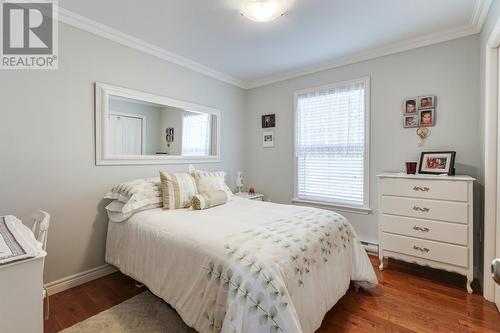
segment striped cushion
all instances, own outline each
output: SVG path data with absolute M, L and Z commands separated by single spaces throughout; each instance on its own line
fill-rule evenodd
M 228 197 L 226 191 L 220 190 L 216 191 L 206 192 L 194 195 L 191 202 L 193 209 L 197 210 L 201 210 L 213 207 L 227 203 Z
M 192 176 L 187 173 L 177 173 L 171 174 L 160 171 L 161 186 L 163 199 L 163 209 L 171 209 L 186 208 L 191 206 L 191 199 L 198 192 L 197 190 L 195 181 Z

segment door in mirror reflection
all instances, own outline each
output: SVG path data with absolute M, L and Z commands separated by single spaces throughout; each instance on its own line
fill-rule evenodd
M 145 143 L 143 136 L 144 130 L 144 122 L 143 118 L 130 115 L 123 115 L 110 113 L 109 118 L 109 129 L 110 143 L 109 150 L 111 155 L 141 155 L 144 153 Z

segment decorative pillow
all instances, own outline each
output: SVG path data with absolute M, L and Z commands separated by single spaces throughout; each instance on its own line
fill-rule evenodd
M 162 207 L 162 203 L 161 202 L 148 205 L 128 212 L 124 212 L 123 207 L 126 205 L 118 200 L 114 200 L 106 207 L 107 213 L 110 220 L 114 222 L 122 222 L 126 220 L 134 214 L 141 211 L 155 208 Z
M 226 192 L 229 200 L 232 195 L 232 193 L 228 186 L 225 183 L 225 172 L 222 171 L 214 172 L 195 170 L 194 169 L 191 173 L 196 183 L 197 188 L 199 193 L 218 191 L 221 190 Z
M 128 213 L 150 205 L 157 204 L 162 202 L 160 177 L 148 178 L 140 179 L 124 182 L 112 188 L 110 192 L 107 193 L 104 198 L 117 200 L 124 204 L 121 210 L 124 213 Z
M 222 190 L 206 192 L 194 195 L 191 201 L 192 208 L 196 210 L 201 210 L 213 207 L 227 203 L 228 197 L 226 191 Z
M 186 208 L 191 206 L 191 200 L 194 195 L 198 193 L 195 181 L 193 177 L 187 173 L 179 173 L 169 174 L 160 171 L 161 186 L 163 198 L 163 208 L 168 209 Z

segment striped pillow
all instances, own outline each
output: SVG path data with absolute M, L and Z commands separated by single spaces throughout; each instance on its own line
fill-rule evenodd
M 192 199 L 192 208 L 195 210 L 201 210 L 213 207 L 227 203 L 228 198 L 227 191 L 219 190 L 217 191 L 206 192 L 194 195 Z
M 177 173 L 171 174 L 160 171 L 161 186 L 163 199 L 163 209 L 171 209 L 186 208 L 191 206 L 191 200 L 194 195 L 198 193 L 195 181 L 193 177 L 187 173 Z

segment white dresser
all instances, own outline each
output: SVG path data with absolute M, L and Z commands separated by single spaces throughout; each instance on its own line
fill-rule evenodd
M 459 273 L 467 277 L 467 292 L 472 293 L 471 284 L 473 277 L 473 184 L 474 178 L 467 176 L 459 176 L 409 175 L 398 173 L 384 173 L 379 176 L 379 247 L 380 269 L 383 270 L 383 257 L 390 257 L 431 267 Z

